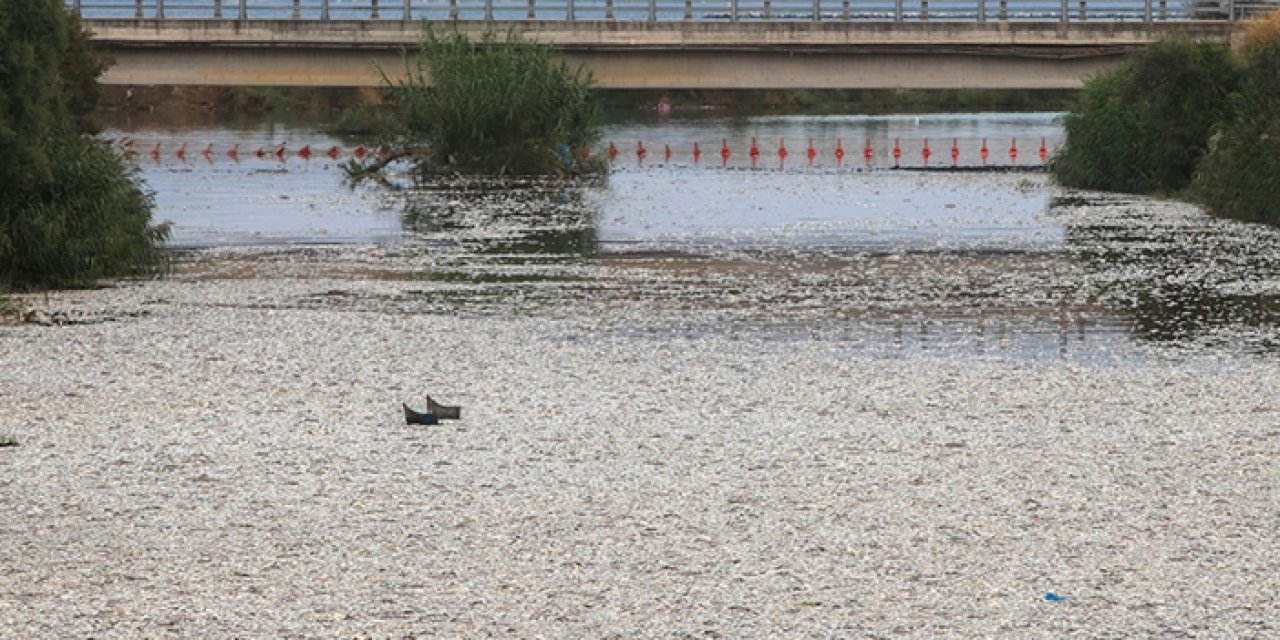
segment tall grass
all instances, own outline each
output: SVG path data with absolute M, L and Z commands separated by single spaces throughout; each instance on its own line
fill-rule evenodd
M 490 31 L 477 43 L 456 28 L 438 34 L 430 24 L 415 56 L 406 59 L 406 76 L 398 82 L 383 78 L 399 111 L 402 143 L 422 151 L 420 167 L 426 172 L 442 170 L 487 174 L 550 174 L 566 172 L 565 150 L 575 150 L 595 142 L 599 134 L 600 109 L 594 97 L 592 75 L 583 68 L 572 70 L 556 59 L 550 45 L 524 40 L 513 30 L 502 41 Z

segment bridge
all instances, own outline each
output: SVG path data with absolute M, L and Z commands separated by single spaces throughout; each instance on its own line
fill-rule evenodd
M 1265 5 L 1224 0 L 1223 4 L 1188 6 L 1159 0 L 380 0 L 67 0 L 68 9 L 81 15 L 97 46 L 116 59 L 102 81 L 114 85 L 186 85 L 359 87 L 380 85 L 379 67 L 394 77 L 403 66 L 401 54 L 421 40 L 425 21 L 456 25 L 477 40 L 484 32 L 514 32 L 553 45 L 570 66 L 587 65 L 601 88 L 655 89 L 922 88 L 1059 89 L 1079 87 L 1085 78 L 1117 62 L 1126 53 L 1176 31 L 1206 41 L 1229 42 L 1236 20 Z

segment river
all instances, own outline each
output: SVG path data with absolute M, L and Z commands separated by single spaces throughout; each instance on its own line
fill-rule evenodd
M 282 252 L 322 244 L 421 254 L 424 280 L 450 283 L 438 296 L 440 312 L 552 312 L 564 299 L 658 313 L 661 321 L 644 323 L 648 333 L 730 332 L 777 343 L 820 334 L 861 353 L 1147 362 L 1164 358 L 1268 357 L 1280 343 L 1280 238 L 1273 229 L 1210 218 L 1191 206 L 1134 197 L 1070 192 L 1055 185 L 1042 166 L 1063 139 L 1058 113 L 728 117 L 704 114 L 666 119 L 648 115 L 608 126 L 595 154 L 616 150 L 608 180 L 593 186 L 530 185 L 483 191 L 446 185 L 395 192 L 371 185 L 345 186 L 339 164 L 373 148 L 325 135 L 315 126 L 274 123 L 170 127 L 136 119 L 110 121 L 108 135 L 131 142 L 142 176 L 156 195 L 156 218 L 172 222 L 174 249 L 243 248 Z

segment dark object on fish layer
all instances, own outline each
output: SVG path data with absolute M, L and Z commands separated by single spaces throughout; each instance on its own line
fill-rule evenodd
M 460 419 L 461 406 L 451 406 L 441 405 L 434 401 L 431 397 L 427 396 L 426 401 L 430 412 L 434 413 L 437 418 L 442 420 L 449 419 L 455 420 Z
M 440 423 L 435 413 L 428 412 L 422 413 L 415 411 L 407 406 L 407 404 L 402 403 L 406 424 L 411 425 L 436 425 Z

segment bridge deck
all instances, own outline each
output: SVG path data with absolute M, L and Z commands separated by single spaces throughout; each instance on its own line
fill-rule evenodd
M 571 65 L 587 65 L 602 88 L 704 89 L 773 88 L 1074 88 L 1127 52 L 1176 30 L 1204 40 L 1227 42 L 1234 24 L 1228 21 L 1019 21 L 607 20 L 524 20 L 466 20 L 455 23 L 476 38 L 488 31 L 503 33 L 511 28 L 529 38 L 553 44 Z M 401 52 L 423 37 L 423 21 L 330 19 L 89 18 L 84 21 L 98 44 L 118 61 L 102 78 L 108 84 L 157 85 L 378 86 L 380 66 L 393 74 L 402 67 Z

